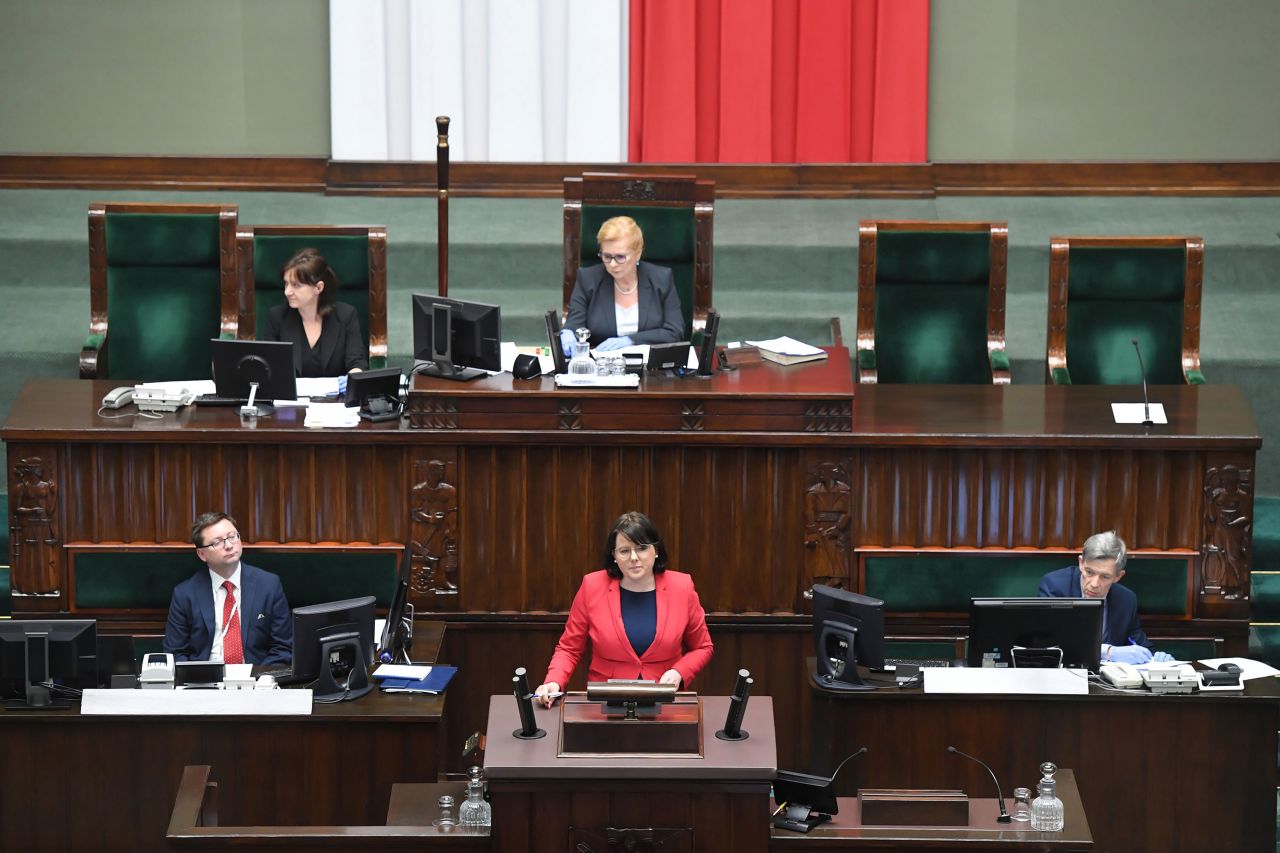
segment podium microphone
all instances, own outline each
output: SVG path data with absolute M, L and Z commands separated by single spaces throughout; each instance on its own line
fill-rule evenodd
M 732 741 L 744 740 L 749 737 L 749 733 L 740 729 L 753 681 L 748 670 L 744 668 L 739 670 L 733 694 L 730 698 L 729 708 L 724 728 L 715 732 L 716 739 Z
M 986 769 L 991 776 L 996 787 L 999 810 L 1000 813 L 997 822 L 1002 823 L 1011 823 L 1012 820 L 1007 810 L 996 775 L 989 765 L 977 758 L 961 751 L 953 746 L 947 746 L 947 751 L 964 757 L 980 765 Z
M 1142 377 L 1144 400 L 1144 418 L 1142 425 L 1146 427 L 1152 427 L 1154 423 L 1151 418 L 1147 384 L 1147 376 L 1138 340 L 1135 336 L 1130 340 L 1135 349 Z
M 536 739 L 546 736 L 546 731 L 537 727 L 532 704 L 532 695 L 529 689 L 526 667 L 517 667 L 512 679 L 514 696 L 517 703 L 521 724 L 521 728 L 513 731 L 513 736 L 520 739 Z

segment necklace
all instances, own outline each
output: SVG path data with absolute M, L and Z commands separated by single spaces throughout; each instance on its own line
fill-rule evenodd
M 637 291 L 638 285 L 638 281 L 629 289 L 623 289 L 615 279 L 614 286 L 616 291 L 621 295 L 629 295 Z

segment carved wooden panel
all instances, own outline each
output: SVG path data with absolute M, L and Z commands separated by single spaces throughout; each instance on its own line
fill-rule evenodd
M 10 544 L 11 586 L 13 596 L 61 598 L 63 576 L 59 530 L 59 474 L 54 447 L 37 448 L 28 446 L 11 455 L 8 485 L 10 502 Z
M 826 584 L 850 590 L 853 544 L 851 538 L 854 499 L 847 463 L 827 457 L 806 465 L 807 483 L 804 494 L 805 515 L 804 520 L 805 569 L 803 586 L 807 588 L 814 584 Z M 809 453 L 806 459 L 818 459 L 818 453 Z
M 441 611 L 456 609 L 460 585 L 460 567 L 459 526 L 460 504 L 456 458 L 451 448 L 434 449 L 424 458 L 415 458 L 409 500 L 412 539 L 410 543 L 410 583 L 411 599 L 417 607 Z
M 1204 513 L 1203 554 L 1200 590 L 1201 596 L 1213 596 L 1235 601 L 1247 601 L 1250 596 L 1250 579 L 1253 490 L 1253 467 L 1227 463 L 1207 468 L 1204 480 Z

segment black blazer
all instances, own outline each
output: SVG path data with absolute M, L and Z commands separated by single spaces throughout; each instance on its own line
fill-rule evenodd
M 275 306 L 268 313 L 265 339 L 271 341 L 286 341 L 294 344 L 295 375 L 324 377 L 341 376 L 354 367 L 368 368 L 367 344 L 362 336 L 355 308 L 345 303 L 335 301 L 330 312 L 323 317 L 321 333 L 317 343 L 322 369 L 318 372 L 303 373 L 303 356 L 309 346 L 299 312 L 286 303 Z
M 641 261 L 637 266 L 639 315 L 638 331 L 630 336 L 636 344 L 656 344 L 687 340 L 681 306 L 671 269 Z M 591 330 L 591 344 L 593 348 L 607 339 L 618 335 L 616 321 L 613 279 L 602 264 L 579 269 L 570 299 L 565 328 L 576 329 L 585 326 Z

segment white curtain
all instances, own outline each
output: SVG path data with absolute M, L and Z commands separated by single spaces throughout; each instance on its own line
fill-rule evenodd
M 435 160 L 437 115 L 449 115 L 452 161 L 581 162 L 623 162 L 627 155 L 627 0 L 330 0 L 330 72 L 332 158 L 336 160 Z

